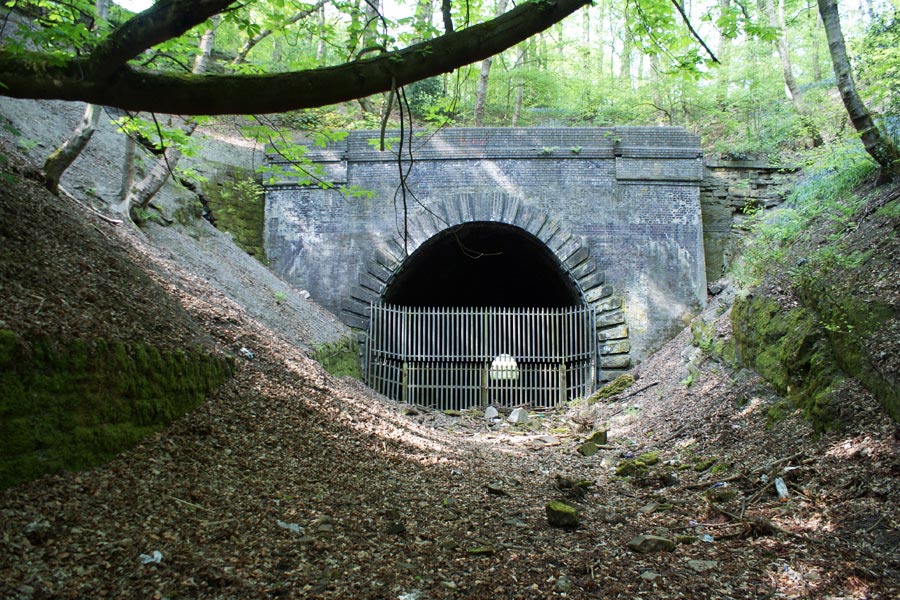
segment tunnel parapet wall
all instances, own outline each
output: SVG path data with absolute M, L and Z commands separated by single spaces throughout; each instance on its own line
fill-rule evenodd
M 352 132 L 343 140 L 323 149 L 311 149 L 306 155 L 321 168 L 322 177 L 332 188 L 305 184 L 285 171 L 267 186 L 265 246 L 272 267 L 353 326 L 366 328 L 369 302 L 376 300 L 410 255 L 429 238 L 454 225 L 482 221 L 504 223 L 519 227 L 540 239 L 557 257 L 561 267 L 577 282 L 587 302 L 597 307 L 603 371 L 610 378 L 643 358 L 683 327 L 685 316 L 697 310 L 707 298 L 699 188 L 704 173 L 698 137 L 678 128 L 637 127 L 629 128 L 445 129 L 436 134 L 413 137 L 412 154 L 406 146 L 398 163 L 396 131 L 386 134 L 392 150 L 380 152 L 377 132 Z M 356 196 L 347 189 L 369 189 L 371 196 Z M 401 169 L 406 179 L 406 200 L 399 185 Z M 403 201 L 409 216 L 404 228 Z

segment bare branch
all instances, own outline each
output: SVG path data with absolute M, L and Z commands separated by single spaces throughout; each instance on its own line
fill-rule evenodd
M 696 40 L 707 52 L 713 62 L 720 63 L 718 59 L 702 38 L 700 36 L 694 28 L 685 12 L 683 7 L 678 0 L 671 0 L 674 5 L 681 16 L 689 31 Z

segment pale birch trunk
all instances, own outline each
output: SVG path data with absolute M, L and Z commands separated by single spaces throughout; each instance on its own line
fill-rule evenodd
M 762 0 L 763 8 L 770 26 L 778 29 L 776 47 L 780 60 L 785 85 L 788 97 L 791 101 L 809 135 L 813 147 L 822 146 L 823 140 L 808 109 L 804 104 L 802 92 L 795 78 L 788 48 L 786 24 L 784 9 L 784 0 Z M 778 1 L 777 12 L 774 2 Z
M 163 154 L 147 174 L 139 181 L 132 185 L 122 200 L 110 208 L 115 212 L 129 219 L 134 208 L 146 208 L 170 176 L 174 176 L 176 166 L 182 155 L 181 149 L 176 146 L 170 146 L 164 150 Z M 215 32 L 219 22 L 219 16 L 212 18 L 212 26 L 204 32 L 199 45 L 201 52 L 195 59 L 192 72 L 196 74 L 201 74 L 206 70 L 215 40 Z M 183 125 L 184 132 L 188 137 L 192 135 L 196 129 L 197 125 L 196 121 L 186 120 Z
M 490 72 L 493 60 L 493 56 L 482 61 L 479 76 L 474 111 L 474 123 L 475 127 L 482 127 L 483 124 Z M 503 14 L 506 8 L 507 0 L 498 0 L 495 11 L 495 15 L 499 16 Z

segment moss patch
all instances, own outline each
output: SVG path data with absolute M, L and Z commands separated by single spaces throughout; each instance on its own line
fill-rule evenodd
M 754 367 L 810 419 L 818 432 L 833 427 L 833 391 L 844 382 L 844 374 L 839 367 L 818 315 L 815 311 L 802 307 L 784 310 L 772 299 L 762 295 L 736 299 L 732 311 L 733 332 L 742 358 Z
M 358 351 L 358 344 L 351 337 L 346 337 L 336 342 L 322 345 L 315 349 L 312 358 L 321 364 L 327 372 L 335 376 L 350 376 L 361 380 L 361 375 Z
M 230 233 L 238 246 L 264 264 L 267 262 L 263 245 L 264 214 L 265 210 L 264 190 L 256 181 L 250 171 L 232 168 L 222 178 L 204 184 L 202 193 L 209 211 L 211 221 L 217 229 Z
M 593 394 L 587 400 L 588 404 L 593 404 L 601 400 L 609 398 L 622 392 L 630 387 L 635 381 L 633 376 L 629 374 L 623 374 L 610 383 L 603 387 Z
M 8 330 L 0 330 L 0 488 L 33 479 L 43 474 L 67 470 L 77 470 L 101 464 L 196 406 L 215 388 L 231 376 L 232 367 L 229 360 L 197 351 L 161 351 L 154 347 L 132 343 L 74 340 L 62 343 L 40 338 L 27 343 Z

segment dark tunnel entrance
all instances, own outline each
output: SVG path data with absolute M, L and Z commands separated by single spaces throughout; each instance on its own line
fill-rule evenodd
M 575 284 L 562 268 L 559 261 L 539 239 L 518 227 L 495 222 L 474 222 L 444 231 L 424 243 L 410 256 L 383 293 L 382 300 L 388 304 L 409 306 L 450 307 L 496 306 L 511 307 L 567 307 L 583 305 L 583 300 Z
M 551 408 L 577 397 L 586 397 L 592 392 L 597 372 L 596 315 L 556 256 L 541 240 L 517 226 L 491 222 L 473 222 L 439 233 L 421 245 L 398 270 L 382 295 L 381 302 L 372 305 L 365 351 L 366 381 L 376 390 L 396 400 L 448 410 L 459 410 L 477 406 L 530 406 Z

